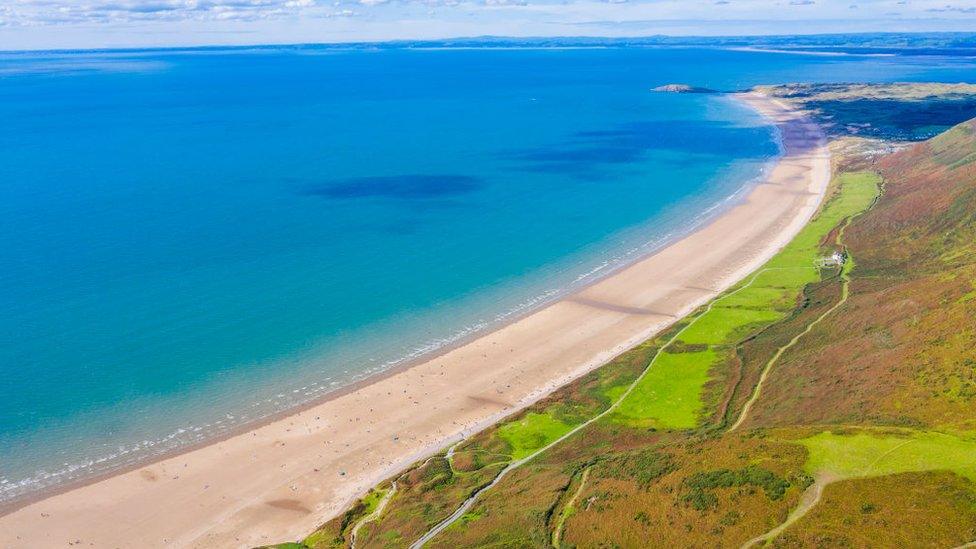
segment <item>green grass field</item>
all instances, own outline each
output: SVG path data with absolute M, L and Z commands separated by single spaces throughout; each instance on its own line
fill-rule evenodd
M 971 434 L 955 434 L 907 431 L 903 433 L 887 434 L 860 432 L 853 434 L 838 434 L 827 431 L 799 441 L 810 452 L 806 467 L 810 473 L 827 473 L 840 478 L 866 478 L 899 473 L 946 470 L 976 481 L 976 438 Z
M 976 299 L 973 170 L 968 160 L 976 146 L 971 124 L 927 143 L 886 157 L 841 157 L 833 166 L 842 171 L 867 166 L 884 176 L 886 194 L 874 205 L 882 179 L 872 171 L 837 174 L 821 210 L 784 249 L 753 274 L 667 330 L 508 419 L 463 441 L 448 460 L 438 456 L 418 463 L 396 479 L 397 491 L 376 521 L 357 531 L 356 547 L 405 547 L 446 518 L 480 488 L 491 485 L 430 547 L 740 546 L 755 539 L 774 547 L 909 546 L 957 547 L 976 539 L 976 436 L 972 304 Z M 322 526 L 305 544 L 318 549 L 348 545 L 351 529 L 378 503 L 381 492 L 373 492 L 343 515 Z M 818 259 L 839 250 L 849 253 L 843 267 L 818 268 Z M 575 433 L 542 454 L 538 452 L 569 433 Z
M 528 413 L 523 418 L 502 425 L 498 430 L 497 435 L 507 442 L 511 449 L 513 460 L 517 460 L 525 457 L 571 430 L 574 425 L 568 424 L 558 420 L 549 413 Z
M 708 380 L 708 373 L 712 366 L 719 358 L 714 350 L 708 349 L 701 352 L 679 353 L 662 352 L 657 358 L 653 366 L 633 391 L 614 412 L 614 420 L 635 427 L 653 427 L 667 429 L 685 429 L 695 427 L 703 405 L 700 396 L 701 389 Z
M 680 335 L 676 342 L 658 355 L 649 371 L 613 414 L 615 421 L 636 427 L 654 427 L 668 429 L 691 429 L 699 425 L 703 408 L 702 392 L 710 378 L 709 373 L 737 343 L 750 334 L 787 316 L 795 308 L 796 299 L 804 285 L 820 280 L 820 272 L 816 265 L 817 259 L 825 253 L 822 243 L 827 235 L 845 219 L 868 208 L 879 192 L 880 177 L 872 172 L 841 173 L 834 181 L 835 194 L 816 217 L 779 253 L 754 275 L 715 301 L 712 308 L 695 318 Z M 708 349 L 692 353 L 673 353 L 674 347 L 691 345 Z
M 610 415 L 611 422 L 639 429 L 688 430 L 700 426 L 706 407 L 702 394 L 714 371 L 746 336 L 784 318 L 793 311 L 803 287 L 820 279 L 821 274 L 816 265 L 816 259 L 833 249 L 821 246 L 826 237 L 843 219 L 868 207 L 878 192 L 879 178 L 870 172 L 839 176 L 834 183 L 835 192 L 820 214 L 805 227 L 791 243 L 756 273 L 715 300 L 710 308 L 625 356 L 645 357 L 638 363 L 629 358 L 621 358 L 623 368 L 603 368 L 591 374 L 591 379 L 569 397 L 534 407 L 521 416 L 503 423 L 471 446 L 459 449 L 459 455 L 498 455 L 493 463 L 498 466 L 530 456 L 620 399 L 635 378 L 637 382 L 632 391 Z M 412 492 L 398 495 L 384 519 L 411 529 L 424 526 L 417 522 L 415 505 L 406 503 L 415 499 L 429 500 L 433 494 L 445 494 L 440 484 L 428 492 L 422 486 L 433 485 L 431 480 Z M 445 485 L 462 491 L 471 489 L 478 484 L 465 473 L 456 472 Z M 363 517 L 373 511 L 385 492 L 377 490 L 364 497 L 358 514 Z M 310 547 L 329 546 L 335 535 L 325 528 L 305 541 Z M 459 521 L 459 526 L 479 518 L 472 514 Z M 636 377 L 648 362 L 650 366 L 640 378 Z M 429 527 L 433 517 L 422 521 Z
M 820 274 L 815 262 L 823 253 L 821 242 L 842 220 L 867 208 L 878 194 L 880 178 L 871 171 L 839 175 L 834 182 L 835 194 L 816 217 L 778 254 L 755 275 L 716 301 L 709 311 L 695 318 L 681 333 L 677 343 L 703 349 L 697 352 L 675 352 L 676 344 L 655 356 L 653 365 L 612 415 L 615 421 L 634 427 L 669 429 L 690 429 L 698 426 L 704 405 L 701 396 L 712 368 L 739 342 L 750 333 L 783 319 L 795 306 L 796 297 L 806 284 L 819 280 Z M 498 434 L 511 447 L 512 459 L 521 459 L 563 435 L 580 422 L 567 422 L 557 418 L 548 410 L 542 413 L 532 413 L 499 427 Z M 613 385 L 604 392 L 609 401 L 616 401 L 625 390 L 625 386 Z
M 362 499 L 365 509 L 363 514 L 367 515 L 374 512 L 379 504 L 386 494 L 388 490 L 377 489 L 373 489 Z

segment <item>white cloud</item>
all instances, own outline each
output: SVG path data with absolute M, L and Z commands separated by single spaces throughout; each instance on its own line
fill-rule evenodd
M 483 0 L 484 6 L 524 6 L 528 5 L 527 0 Z
M 15 4 L 5 8 L 6 13 L 0 10 L 0 16 L 27 24 L 112 23 L 112 22 L 201 20 L 256 19 L 298 14 L 316 6 L 316 0 L 89 0 L 85 1 L 29 0 L 17 0 Z
M 588 35 L 629 36 L 652 34 L 738 34 L 937 30 L 971 30 L 976 28 L 976 0 L 718 0 L 0 0 L 0 49 L 136 45 L 183 45 L 229 43 L 337 42 L 416 38 L 420 39 L 486 35 L 518 36 L 577 35 L 583 29 Z

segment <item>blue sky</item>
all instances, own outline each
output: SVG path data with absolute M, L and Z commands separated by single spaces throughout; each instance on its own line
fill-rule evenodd
M 490 35 L 519 36 L 599 36 L 775 34 L 876 31 L 976 31 L 976 0 L 0 0 L 0 49 L 27 49 L 224 44 L 262 44 L 308 42 L 335 42 Z

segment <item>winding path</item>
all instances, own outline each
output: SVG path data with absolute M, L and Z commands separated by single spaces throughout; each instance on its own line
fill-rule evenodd
M 841 299 L 837 303 L 814 320 L 800 333 L 795 336 L 786 344 L 780 347 L 774 355 L 765 365 L 751 397 L 744 406 L 736 422 L 729 428 L 728 432 L 732 432 L 738 429 L 747 418 L 750 410 L 759 397 L 762 387 L 774 365 L 785 352 L 791 348 L 825 318 L 832 314 L 848 300 L 850 281 L 848 266 L 851 264 L 852 258 L 843 242 L 844 232 L 853 220 L 872 208 L 877 203 L 880 193 L 868 207 L 861 211 L 847 217 L 838 231 L 835 241 L 836 245 L 843 247 L 846 259 L 841 267 L 840 275 L 842 283 Z
M 397 490 L 397 482 L 402 476 L 392 481 L 390 490 L 386 493 L 372 513 L 362 518 L 355 524 L 350 533 L 350 549 L 355 549 L 358 532 L 365 524 L 378 520 L 389 503 L 392 499 Z M 446 452 L 444 457 L 448 464 L 453 474 L 454 470 L 453 463 L 453 458 L 456 448 L 465 440 L 461 439 L 450 446 Z M 426 459 L 418 468 L 427 465 L 431 460 L 436 458 L 437 454 Z
M 605 410 L 533 453 L 508 465 L 489 484 L 477 491 L 459 506 L 457 510 L 445 520 L 435 526 L 410 546 L 411 549 L 419 549 L 455 522 L 471 508 L 480 496 L 500 482 L 505 476 L 588 426 L 612 413 L 633 391 L 654 365 L 661 353 L 679 338 L 681 334 L 692 326 L 718 303 L 750 287 L 761 274 L 771 270 L 806 269 L 810 267 L 769 267 L 758 271 L 751 277 L 748 283 L 710 302 L 704 310 L 656 351 L 654 356 L 642 373 L 629 385 L 622 395 Z M 781 346 L 765 366 L 754 391 L 744 407 L 737 421 L 729 428 L 728 432 L 734 432 L 747 419 L 749 411 L 760 395 L 761 388 L 773 366 L 781 356 L 824 319 L 833 313 L 848 300 L 850 279 L 846 263 L 841 268 L 842 292 L 841 300 L 810 323 L 801 333 L 796 335 L 786 345 Z M 819 502 L 824 488 L 829 481 L 826 476 L 821 476 L 802 496 L 800 505 L 791 514 L 785 522 L 772 530 L 746 543 L 743 547 L 747 547 L 759 542 L 771 539 L 804 515 Z M 839 230 L 835 242 L 841 246 L 844 232 L 851 221 L 863 212 L 848 217 Z M 554 541 L 558 540 L 554 533 Z
M 359 520 L 354 526 L 350 534 L 350 548 L 355 549 L 358 532 L 363 526 L 378 519 L 382 514 L 397 490 L 397 481 L 393 480 L 390 490 L 386 493 L 372 513 Z
M 583 471 L 581 476 L 579 485 L 574 493 L 563 508 L 560 515 L 552 536 L 552 545 L 557 549 L 560 547 L 560 540 L 566 521 L 569 517 L 573 509 L 576 502 L 582 493 L 587 481 L 591 467 L 587 467 Z
M 801 496 L 798 506 L 791 512 L 786 521 L 769 531 L 748 541 L 742 545 L 742 549 L 748 548 L 761 543 L 764 544 L 775 538 L 790 526 L 809 512 L 814 507 L 818 504 L 827 485 L 837 479 L 829 475 L 824 474 L 816 476 L 813 484 L 807 488 Z
M 612 413 L 634 390 L 652 368 L 663 351 L 671 345 L 687 330 L 697 322 L 717 304 L 730 297 L 750 287 L 760 275 L 773 270 L 784 270 L 807 269 L 812 267 L 767 267 L 754 273 L 747 283 L 736 289 L 710 302 L 705 309 L 691 320 L 687 325 L 677 332 L 661 346 L 657 350 L 648 365 L 641 373 L 627 388 L 607 409 L 572 429 L 563 435 L 524 458 L 512 462 L 507 466 L 487 485 L 476 491 L 455 510 L 451 515 L 431 529 L 410 546 L 410 549 L 419 549 L 463 516 L 474 504 L 480 496 L 495 486 L 510 473 L 582 430 Z
M 841 267 L 840 275 L 842 283 L 841 299 L 833 306 L 810 323 L 805 330 L 795 336 L 785 345 L 779 348 L 772 358 L 766 363 L 752 395 L 743 408 L 737 421 L 729 428 L 728 433 L 734 432 L 745 421 L 752 406 L 759 397 L 761 388 L 773 366 L 783 353 L 795 344 L 825 318 L 834 312 L 848 300 L 850 280 L 848 267 L 853 258 L 843 244 L 843 236 L 846 229 L 854 219 L 872 208 L 877 203 L 880 193 L 869 206 L 862 211 L 847 217 L 838 231 L 835 243 L 844 248 L 847 260 Z M 787 528 L 805 515 L 818 504 L 827 485 L 837 479 L 833 474 L 823 472 L 814 475 L 814 482 L 802 495 L 798 506 L 791 512 L 786 521 L 769 531 L 746 542 L 741 549 L 745 549 L 759 543 L 765 544 L 774 539 Z M 900 448 L 903 444 L 878 457 L 869 468 L 894 451 Z
M 742 549 L 750 547 L 760 543 L 768 543 L 774 539 L 790 526 L 805 515 L 818 504 L 827 485 L 843 478 L 829 472 L 821 472 L 814 476 L 814 482 L 803 494 L 797 507 L 791 512 L 786 521 L 773 529 L 743 544 Z M 883 453 L 862 470 L 865 476 L 882 460 L 914 441 L 909 440 Z M 955 549 L 969 547 L 965 545 Z M 972 546 L 976 546 L 976 542 L 972 542 Z
M 754 404 L 758 399 L 761 393 L 761 389 L 774 365 L 785 352 L 791 348 L 814 328 L 818 324 L 833 313 L 846 302 L 849 296 L 849 280 L 844 272 L 842 267 L 842 292 L 841 299 L 834 305 L 814 320 L 801 332 L 795 336 L 786 344 L 780 347 L 770 360 L 766 364 L 763 369 L 755 388 L 750 398 L 744 406 L 736 422 L 729 428 L 728 432 L 733 432 L 739 428 L 747 418 L 749 412 Z

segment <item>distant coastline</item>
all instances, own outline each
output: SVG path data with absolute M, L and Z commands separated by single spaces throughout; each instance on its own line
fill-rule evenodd
M 0 54 L 37 53 L 122 53 L 280 49 L 308 50 L 323 49 L 452 49 L 479 48 L 581 48 L 628 47 L 710 47 L 787 53 L 908 55 L 921 56 L 976 56 L 976 32 L 866 32 L 862 33 L 837 33 L 802 35 L 674 36 L 663 35 L 618 37 L 588 36 L 526 37 L 500 36 L 464 36 L 440 39 L 330 42 L 259 44 L 221 44 L 186 46 L 132 47 L 83 49 L 63 48 L 43 50 L 0 50 Z

